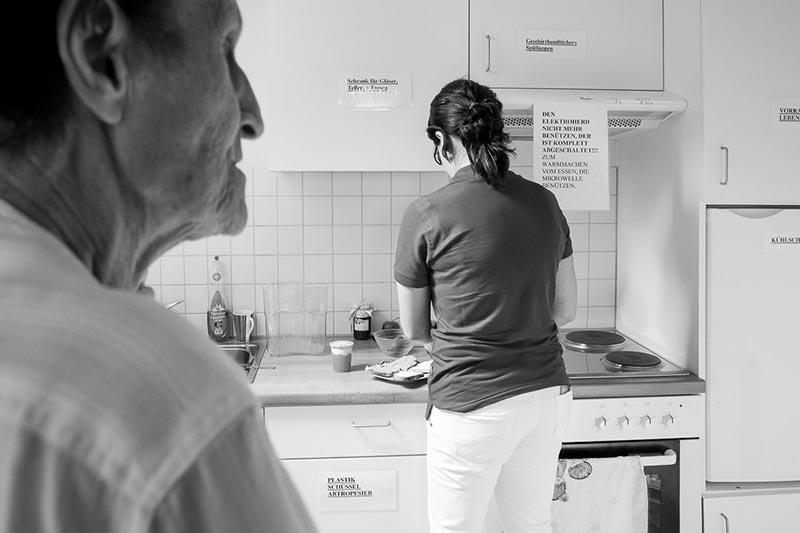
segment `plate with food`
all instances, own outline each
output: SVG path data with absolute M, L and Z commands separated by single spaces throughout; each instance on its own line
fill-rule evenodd
M 430 367 L 431 361 L 419 362 L 414 355 L 407 355 L 396 359 L 384 361 L 374 365 L 367 366 L 365 370 L 377 378 L 388 381 L 406 383 L 415 382 L 427 379 L 430 372 Z

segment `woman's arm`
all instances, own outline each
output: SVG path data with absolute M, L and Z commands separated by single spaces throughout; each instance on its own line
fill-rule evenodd
M 556 290 L 554 304 L 553 302 L 552 316 L 558 327 L 568 323 L 575 319 L 577 302 L 577 285 L 573 258 L 570 254 L 570 256 L 561 260 L 558 267 L 556 278 Z
M 429 287 L 413 288 L 408 287 L 396 282 L 397 288 L 401 324 L 405 334 L 412 341 L 424 344 L 428 344 L 432 342 L 431 331 L 431 313 L 430 308 L 431 304 Z

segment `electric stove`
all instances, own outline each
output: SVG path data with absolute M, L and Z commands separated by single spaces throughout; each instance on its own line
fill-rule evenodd
M 689 371 L 654 353 L 636 342 L 613 330 L 596 329 L 586 330 L 566 330 L 558 335 L 564 349 L 563 356 L 568 374 L 572 380 L 606 378 L 618 379 L 623 378 L 651 378 L 685 376 L 691 375 Z

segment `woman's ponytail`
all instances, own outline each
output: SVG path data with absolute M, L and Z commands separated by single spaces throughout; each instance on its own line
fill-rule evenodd
M 475 174 L 497 190 L 501 190 L 504 178 L 509 168 L 509 154 L 513 154 L 515 150 L 510 147 L 510 138 L 503 128 L 502 113 L 502 105 L 492 90 L 471 80 L 460 79 L 447 84 L 432 102 L 429 120 L 429 131 L 433 128 L 460 139 L 466 151 Z

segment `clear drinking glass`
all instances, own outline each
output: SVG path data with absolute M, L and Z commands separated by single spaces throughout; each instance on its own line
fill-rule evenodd
M 267 341 L 270 354 L 274 356 L 296 354 L 314 355 L 323 353 L 327 347 L 326 336 L 329 285 L 325 284 L 283 283 L 281 284 L 267 284 L 263 289 Z

